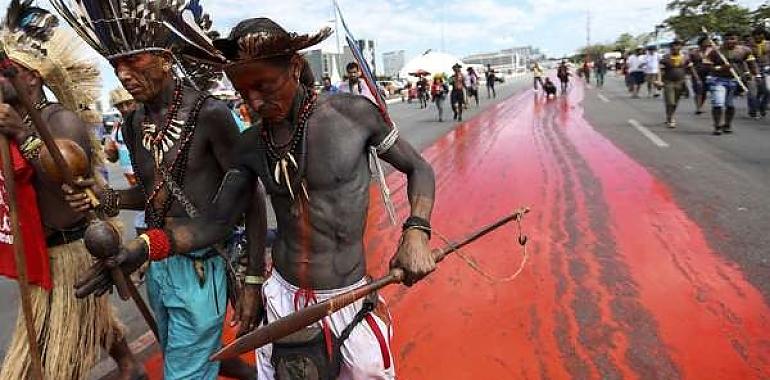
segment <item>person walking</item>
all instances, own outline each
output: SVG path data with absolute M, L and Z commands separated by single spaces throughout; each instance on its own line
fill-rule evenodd
M 474 98 L 477 107 L 479 106 L 478 85 L 479 79 L 478 75 L 472 67 L 467 67 L 467 74 L 465 78 L 466 84 L 467 99 Z
M 562 61 L 557 70 L 557 76 L 560 82 L 561 88 L 561 93 L 566 93 L 569 83 L 569 79 L 571 75 L 569 71 L 569 67 L 567 65 L 566 60 L 562 60 Z
M 463 108 L 465 101 L 465 83 L 464 76 L 461 71 L 462 66 L 456 63 L 453 67 L 454 73 L 451 79 L 452 88 L 450 96 L 450 100 L 454 115 L 454 120 L 458 121 L 462 121 Z
M 594 69 L 596 76 L 596 84 L 598 88 L 603 88 L 605 76 L 607 71 L 607 62 L 601 54 L 595 63 Z
M 488 64 L 486 74 L 486 88 L 487 86 L 488 99 L 496 98 L 495 83 L 497 79 L 494 69 L 492 69 L 490 64 Z
M 648 97 L 658 97 L 659 95 L 657 87 L 655 84 L 660 73 L 660 59 L 661 57 L 657 50 L 657 47 L 653 45 L 648 47 L 646 55 L 644 57 L 644 68 L 645 78 L 647 85 L 647 91 Z
M 660 72 L 656 81 L 656 85 L 661 84 L 664 90 L 664 97 L 666 120 L 666 125 L 670 128 L 676 128 L 676 123 L 674 117 L 678 104 L 684 90 L 686 78 L 688 71 L 693 75 L 698 75 L 694 72 L 693 65 L 688 56 L 681 51 L 683 44 L 681 40 L 676 39 L 671 44 L 671 49 L 670 53 L 663 56 L 660 63 Z
M 544 71 L 541 67 L 538 62 L 533 62 L 532 66 L 533 78 L 533 89 L 536 93 L 539 89 L 538 85 L 541 87 L 545 86 L 544 85 L 543 79 L 544 75 Z
M 444 104 L 446 96 L 449 91 L 448 85 L 444 82 L 444 76 L 441 74 L 437 74 L 434 78 L 433 84 L 431 90 L 431 95 L 434 102 L 438 111 L 438 118 L 439 122 L 443 122 Z
M 755 102 L 755 118 L 762 118 L 766 116 L 769 100 L 770 102 L 770 84 L 768 84 L 768 77 L 770 74 L 770 41 L 767 40 L 767 32 L 764 27 L 757 27 L 752 32 L 753 45 L 751 47 L 756 60 L 758 74 L 754 81 L 757 90 Z
M 691 50 L 689 54 L 696 75 L 692 79 L 692 85 L 694 96 L 695 107 L 696 109 L 695 114 L 699 115 L 703 113 L 703 108 L 708 95 L 708 89 L 705 80 L 709 73 L 709 68 L 704 59 L 710 54 L 712 48 L 707 37 L 702 35 L 697 41 L 698 47 Z
M 739 77 L 746 77 L 749 73 L 755 78 L 757 74 L 756 61 L 751 49 L 739 44 L 739 33 L 727 30 L 724 34 L 724 43 L 719 49 L 713 49 L 704 60 L 710 71 L 708 79 L 712 106 L 712 116 L 714 124 L 714 135 L 728 134 L 732 132 L 731 125 L 735 112 L 734 97 L 739 86 Z
M 645 80 L 645 60 L 643 54 L 643 47 L 638 47 L 633 54 L 628 57 L 627 62 L 628 71 L 631 78 L 631 88 L 632 98 L 637 99 L 639 96 L 640 89 Z

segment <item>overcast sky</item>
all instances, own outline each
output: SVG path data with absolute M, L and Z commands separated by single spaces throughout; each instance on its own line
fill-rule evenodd
M 378 61 L 382 52 L 404 49 L 408 59 L 429 49 L 442 50 L 460 57 L 474 53 L 493 51 L 516 46 L 529 45 L 540 47 L 550 56 L 559 56 L 571 53 L 586 43 L 587 13 L 591 14 L 591 42 L 610 42 L 623 32 L 637 34 L 650 31 L 667 16 L 665 7 L 668 0 L 378 0 L 338 0 L 352 33 L 359 39 L 372 39 L 376 41 Z M 252 17 L 270 17 L 290 31 L 312 32 L 329 25 L 333 17 L 331 0 L 201 0 L 205 10 L 213 16 L 215 27 L 224 34 L 240 20 Z M 105 75 L 105 86 L 114 88 L 116 81 L 108 71 Z M 763 0 L 742 0 L 740 4 L 755 8 Z M 336 40 L 333 36 L 324 46 L 335 48 Z M 0 5 L 4 9 L 9 0 L 0 0 Z M 39 4 L 48 7 L 48 1 L 37 0 Z

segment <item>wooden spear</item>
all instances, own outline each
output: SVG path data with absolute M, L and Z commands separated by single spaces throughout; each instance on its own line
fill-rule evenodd
M 223 348 L 212 356 L 210 360 L 225 360 L 255 349 L 282 338 L 313 324 L 337 311 L 378 290 L 390 285 L 397 284 L 403 281 L 404 271 L 398 268 L 390 269 L 389 274 L 368 284 L 313 305 L 270 323 L 237 339 Z M 432 250 L 433 257 L 437 263 L 443 260 L 446 256 L 475 241 L 494 230 L 514 220 L 520 220 L 530 209 L 523 208 L 475 232 L 462 241 L 441 249 Z
M 5 135 L 0 134 L 0 160 L 2 160 L 2 171 L 9 209 L 13 242 L 14 257 L 17 276 L 17 282 L 20 292 L 22 310 L 29 346 L 29 352 L 32 360 L 31 369 L 32 379 L 43 380 L 41 355 L 37 342 L 37 334 L 34 325 L 34 317 L 32 309 L 31 291 L 28 281 L 26 259 L 21 229 L 19 224 L 15 180 L 9 142 Z M 3 95 L 0 90 L 0 103 L 3 103 Z

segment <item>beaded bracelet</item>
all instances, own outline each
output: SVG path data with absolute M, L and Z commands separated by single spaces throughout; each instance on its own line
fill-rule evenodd
M 144 234 L 140 235 L 140 238 L 146 243 L 148 250 L 148 256 L 151 261 L 160 261 L 165 259 L 171 254 L 171 243 L 168 235 L 163 229 L 150 229 Z
M 244 283 L 247 285 L 261 285 L 267 280 L 262 276 L 245 276 Z
M 23 157 L 29 161 L 39 158 L 41 149 L 44 144 L 43 141 L 34 135 L 30 135 L 30 136 L 26 138 L 19 148 L 21 152 Z
M 100 203 L 99 209 L 102 213 L 108 217 L 114 217 L 118 215 L 120 211 L 119 202 L 120 202 L 120 198 L 118 194 L 114 189 L 108 187 L 103 189 L 101 198 Z

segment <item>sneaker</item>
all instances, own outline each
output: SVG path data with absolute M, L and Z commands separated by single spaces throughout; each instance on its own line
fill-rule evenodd
M 724 134 L 732 134 L 733 132 L 731 128 L 731 126 L 727 125 L 723 127 L 722 126 L 722 130 Z
M 697 110 L 696 112 L 695 110 L 695 115 L 700 115 L 704 113 L 705 112 L 701 110 Z
M 666 124 L 668 128 L 672 129 L 676 128 L 676 121 L 672 120 L 671 122 L 667 122 Z
M 713 131 L 713 135 L 718 136 L 720 136 L 722 133 L 721 129 L 718 127 Z

